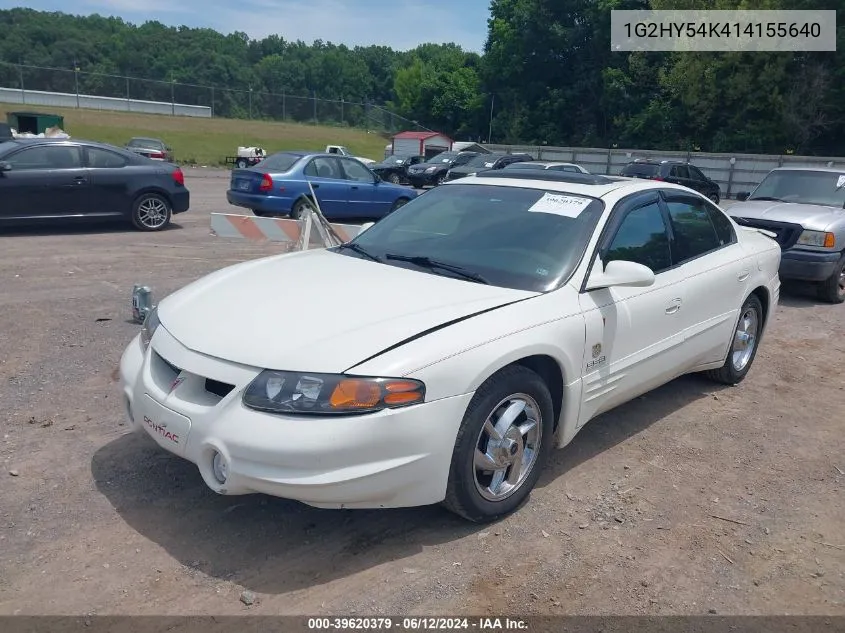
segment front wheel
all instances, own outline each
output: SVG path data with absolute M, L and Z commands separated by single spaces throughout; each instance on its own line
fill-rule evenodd
M 549 389 L 539 375 L 527 368 L 514 365 L 499 371 L 482 384 L 470 402 L 457 435 L 449 475 L 444 505 L 453 512 L 473 522 L 490 522 L 513 512 L 527 499 L 539 476 L 553 445 L 553 406 Z
M 403 206 L 409 202 L 409 199 L 405 198 L 398 198 L 393 204 L 390 210 L 390 214 Z
M 729 385 L 736 385 L 744 379 L 749 371 L 756 355 L 763 326 L 763 305 L 756 295 L 751 295 L 746 300 L 740 310 L 740 316 L 735 328 L 727 358 L 724 365 L 720 369 L 708 371 L 707 376 L 717 382 Z
M 169 224 L 172 216 L 172 210 L 169 201 L 161 195 L 153 193 L 146 193 L 140 195 L 133 204 L 131 220 L 136 229 L 149 232 L 162 230 Z
M 393 184 L 401 184 L 401 179 L 399 175 L 394 173 L 390 173 L 387 178 L 388 182 L 389 182 Z
M 845 302 L 845 256 L 843 256 L 838 265 L 831 276 L 820 284 L 818 288 L 819 298 L 829 303 L 836 304 Z

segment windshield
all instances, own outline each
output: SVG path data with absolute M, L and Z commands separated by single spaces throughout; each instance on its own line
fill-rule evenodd
M 752 193 L 748 200 L 767 198 L 788 202 L 832 206 L 840 208 L 845 207 L 845 172 L 801 170 L 778 170 L 769 173 Z
M 631 177 L 652 177 L 658 174 L 659 170 L 659 166 L 654 164 L 642 163 L 636 163 L 634 164 L 630 164 L 624 167 L 620 175 Z
M 469 167 L 492 167 L 499 158 L 501 158 L 500 156 L 492 155 L 479 155 L 469 161 L 466 165 Z
M 134 147 L 150 149 L 160 149 L 162 146 L 162 142 L 152 139 L 135 138 L 131 140 L 127 146 Z
M 430 159 L 425 162 L 427 164 L 439 164 L 452 162 L 459 154 L 456 152 L 443 152 Z
M 303 156 L 299 154 L 285 153 L 277 153 L 264 159 L 258 166 L 263 171 L 273 171 L 281 173 L 286 172 L 292 168 Z
M 426 257 L 482 277 L 492 285 L 540 292 L 553 289 L 570 276 L 580 260 L 604 206 L 601 201 L 584 196 L 526 188 L 505 186 L 455 184 L 432 189 L 384 218 L 351 242 L 371 256 L 377 257 L 385 264 L 453 276 L 446 271 L 424 269 L 411 262 L 394 260 L 385 256 Z M 360 252 L 345 248 L 337 252 L 354 257 L 364 257 Z

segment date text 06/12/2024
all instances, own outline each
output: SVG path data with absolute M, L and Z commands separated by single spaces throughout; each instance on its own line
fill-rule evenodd
M 384 630 L 417 631 L 438 630 L 442 631 L 453 630 L 463 630 L 476 631 L 480 633 L 497 633 L 501 631 L 528 631 L 528 623 L 519 618 L 499 617 L 405 617 L 398 618 L 384 617 L 316 617 L 308 619 L 307 625 L 309 630 L 320 631 L 355 630 Z

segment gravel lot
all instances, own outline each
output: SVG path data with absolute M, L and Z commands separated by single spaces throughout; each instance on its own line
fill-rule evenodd
M 267 497 L 219 497 L 207 489 L 193 466 L 156 448 L 146 437 L 127 433 L 113 376 L 121 351 L 138 329 L 128 321 L 132 283 L 150 283 L 158 298 L 226 264 L 277 252 L 276 246 L 211 237 L 208 213 L 227 210 L 225 172 L 188 170 L 193 208 L 162 234 L 145 235 L 120 227 L 51 228 L 0 233 L 0 614 L 419 614 L 845 614 L 845 463 L 843 362 L 845 307 L 820 304 L 808 296 L 787 291 L 748 379 L 738 388 L 720 388 L 697 377 L 684 377 L 589 424 L 567 449 L 557 452 L 527 507 L 499 524 L 482 527 L 467 524 L 436 507 L 390 511 L 325 511 Z M 238 600 L 245 589 L 257 594 L 251 608 Z

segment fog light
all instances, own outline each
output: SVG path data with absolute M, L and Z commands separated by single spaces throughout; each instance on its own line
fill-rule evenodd
M 221 484 L 225 484 L 228 476 L 228 465 L 224 457 L 219 452 L 215 452 L 212 461 L 212 468 L 215 479 Z

